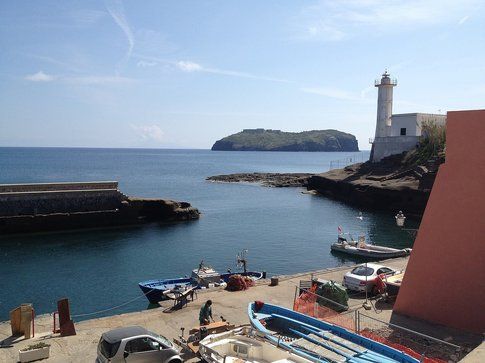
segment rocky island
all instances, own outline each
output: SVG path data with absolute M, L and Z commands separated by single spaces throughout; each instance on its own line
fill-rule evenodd
M 336 151 L 359 151 L 357 139 L 353 135 L 335 130 L 318 130 L 299 132 L 284 132 L 279 130 L 275 130 L 258 128 L 259 129 L 246 129 L 241 132 L 225 137 L 217 142 L 212 146 L 212 150 L 219 151 L 312 151 L 310 152 L 321 151 L 327 152 Z
M 44 231 L 136 225 L 154 222 L 169 222 L 189 220 L 199 218 L 199 211 L 188 203 L 162 199 L 129 197 L 118 190 L 118 182 L 106 181 L 101 182 L 42 183 L 36 184 L 6 184 L 0 185 L 0 233 L 27 233 Z

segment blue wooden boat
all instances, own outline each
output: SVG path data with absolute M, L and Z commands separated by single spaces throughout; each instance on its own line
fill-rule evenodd
M 319 363 L 336 362 L 369 363 L 373 362 L 380 363 L 419 363 L 419 361 L 405 353 L 349 331 L 343 328 L 282 307 L 261 302 L 249 303 L 248 312 L 251 325 L 268 339 L 273 344 Z
M 140 288 L 146 296 L 150 303 L 154 304 L 167 299 L 167 293 L 172 292 L 182 292 L 190 288 L 194 287 L 197 289 L 207 289 L 226 286 L 231 275 L 240 275 L 249 277 L 255 280 L 263 278 L 264 273 L 262 272 L 249 271 L 239 272 L 232 272 L 220 274 L 210 267 L 208 266 L 204 266 L 202 262 L 197 269 L 193 269 L 191 277 L 170 279 L 159 279 L 144 281 L 139 283 Z

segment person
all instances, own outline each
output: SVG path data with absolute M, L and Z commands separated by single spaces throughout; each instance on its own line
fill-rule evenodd
M 203 304 L 200 310 L 199 317 L 199 321 L 200 325 L 205 325 L 209 324 L 211 319 L 212 319 L 213 322 L 214 320 L 212 316 L 212 311 L 211 307 L 213 301 L 209 300 L 204 304 Z

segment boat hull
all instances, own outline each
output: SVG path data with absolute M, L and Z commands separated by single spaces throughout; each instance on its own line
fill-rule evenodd
M 354 246 L 348 245 L 343 245 L 339 243 L 335 243 L 331 245 L 331 250 L 333 251 L 366 258 L 381 259 L 393 258 L 406 256 L 410 254 L 410 249 L 396 249 L 385 247 L 380 247 L 379 250 L 375 249 L 367 248 L 359 248 Z
M 193 286 L 197 289 L 201 288 L 194 280 L 187 278 L 179 278 L 177 279 L 168 279 L 150 280 L 138 283 L 140 288 L 151 304 L 156 304 L 161 301 L 167 300 L 167 296 L 163 293 L 167 291 L 178 288 L 188 288 Z M 245 273 L 228 273 L 220 275 L 221 281 L 227 283 L 231 275 L 241 275 L 250 277 L 255 280 L 260 280 L 263 276 L 263 272 L 249 271 Z
M 268 340 L 274 344 L 293 351 L 298 354 L 304 356 L 308 356 L 308 351 L 303 351 L 281 338 L 281 335 L 293 335 L 297 334 L 300 337 L 306 336 L 306 340 L 310 340 L 307 334 L 309 331 L 317 334 L 325 332 L 329 332 L 352 345 L 358 345 L 366 350 L 352 356 L 344 356 L 344 361 L 351 362 L 388 362 L 411 363 L 418 363 L 418 360 L 406 354 L 395 349 L 362 336 L 335 325 L 314 318 L 276 305 L 258 303 L 258 308 L 255 303 L 248 304 L 248 313 L 251 325 L 265 336 Z M 274 331 L 266 329 L 269 325 L 278 327 L 277 336 Z M 313 357 L 316 361 L 324 362 L 327 360 L 317 357 Z

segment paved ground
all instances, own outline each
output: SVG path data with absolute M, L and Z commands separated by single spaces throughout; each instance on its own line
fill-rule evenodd
M 106 331 L 120 326 L 139 325 L 162 334 L 171 339 L 176 338 L 180 335 L 180 328 L 185 327 L 187 331 L 198 324 L 198 313 L 201 305 L 208 299 L 213 299 L 213 316 L 218 319 L 221 315 L 230 322 L 236 324 L 248 324 L 247 311 L 247 304 L 255 300 L 260 300 L 292 308 L 296 288 L 300 279 L 310 280 L 311 275 L 307 273 L 285 277 L 281 277 L 279 285 L 274 287 L 268 286 L 268 281 L 262 281 L 256 286 L 242 292 L 228 292 L 223 290 L 199 293 L 197 299 L 181 310 L 165 314 L 161 308 L 83 321 L 76 324 L 77 336 L 61 337 L 51 334 L 52 320 L 51 316 L 41 316 L 36 319 L 36 337 L 28 340 L 19 340 L 12 342 L 12 347 L 0 349 L 0 362 L 18 362 L 18 350 L 29 345 L 43 340 L 51 345 L 50 358 L 44 362 L 94 362 L 96 357 L 96 347 L 101 334 Z M 350 268 L 336 269 L 320 271 L 314 275 L 327 279 L 341 281 L 343 276 Z M 392 307 L 380 305 L 378 309 L 366 311 L 367 315 L 386 321 L 391 319 Z M 406 268 L 407 258 L 401 258 L 384 262 L 386 265 L 400 269 Z M 4 339 L 10 340 L 10 326 L 8 322 L 2 322 L 0 326 L 0 341 Z M 361 296 L 354 296 L 348 301 L 352 309 L 360 308 L 365 298 Z M 170 306 L 170 302 L 166 302 L 166 307 Z

